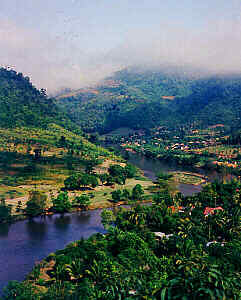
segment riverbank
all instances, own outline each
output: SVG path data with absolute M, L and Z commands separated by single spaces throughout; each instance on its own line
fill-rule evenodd
M 90 210 L 109 208 L 113 206 L 112 198 L 111 193 L 116 190 L 125 190 L 123 189 L 132 190 L 136 184 L 140 184 L 143 188 L 145 193 L 145 197 L 150 197 L 152 193 L 150 192 L 150 188 L 154 185 L 152 181 L 146 178 L 139 175 L 135 178 L 127 179 L 125 185 L 115 184 L 111 186 L 101 185 L 97 186 L 96 188 L 90 189 L 83 191 L 78 191 L 68 192 L 68 195 L 71 202 L 73 202 L 75 198 L 82 195 L 86 195 L 90 198 L 91 202 L 87 209 Z M 23 210 L 26 206 L 26 202 L 28 201 L 28 197 L 22 198 L 10 199 L 5 202 L 11 205 L 14 203 L 15 207 L 13 208 L 15 213 L 18 201 L 22 200 Z M 28 219 L 28 217 L 22 213 L 18 213 L 13 215 L 9 223 L 12 223 L 26 219 Z M 52 191 L 51 195 L 48 192 L 48 206 L 51 207 L 51 196 L 52 196 L 57 197 L 58 191 Z M 83 209 L 75 207 L 69 211 L 70 213 L 74 212 L 83 211 Z M 43 217 L 47 215 L 54 214 L 51 208 L 45 212 L 47 213 L 42 215 Z M 122 204 L 128 204 L 128 202 L 122 202 Z
M 0 289 L 7 285 L 8 281 L 13 280 L 24 280 L 25 275 L 32 271 L 33 265 L 46 257 L 51 253 L 59 249 L 63 249 L 66 245 L 75 240 L 83 238 L 87 238 L 94 233 L 99 232 L 103 233 L 104 229 L 102 225 L 100 216 L 101 210 L 96 208 L 106 208 L 114 205 L 107 200 L 112 198 L 110 193 L 114 190 L 110 185 L 106 195 L 103 187 L 100 186 L 91 200 L 96 202 L 91 204 L 90 209 L 86 211 L 81 211 L 77 209 L 72 213 L 65 213 L 64 215 L 56 214 L 46 216 L 46 218 L 37 217 L 31 220 L 26 219 L 11 225 L 3 223 L 0 227 L 0 247 L 2 251 L 0 253 L 1 268 L 0 273 Z M 152 185 L 157 173 L 162 172 L 166 173 L 172 171 L 180 171 L 180 167 L 177 170 L 176 166 L 169 165 L 165 165 L 157 161 L 150 160 L 142 156 L 131 154 L 128 161 L 140 169 L 141 171 L 139 179 L 128 179 L 126 183 L 133 186 L 137 182 L 142 185 Z M 184 184 L 180 184 L 179 189 L 185 195 L 191 195 L 200 191 L 201 186 L 197 186 Z M 115 189 L 120 188 L 125 188 L 125 186 L 116 185 Z M 188 170 L 181 169 L 181 171 L 188 172 Z M 88 193 L 94 193 L 91 189 Z M 147 179 L 142 178 L 144 174 Z
M 131 190 L 135 185 L 139 184 L 143 187 L 145 194 L 145 198 L 151 198 L 152 192 L 155 185 L 151 180 L 143 176 L 144 172 L 138 169 L 139 175 L 132 179 L 127 179 L 125 185 L 121 185 L 117 184 L 111 186 L 101 185 L 93 189 L 84 191 L 80 191 L 68 192 L 68 195 L 72 203 L 75 197 L 85 194 L 91 199 L 91 204 L 87 208 L 87 210 L 91 210 L 109 208 L 113 207 L 113 203 L 111 197 L 111 193 L 116 190 L 121 190 L 126 189 Z M 174 179 L 179 186 L 184 186 L 184 192 L 185 190 L 185 186 L 200 186 L 208 181 L 208 177 L 201 174 L 188 172 L 175 171 L 177 172 L 169 172 L 174 175 Z M 28 200 L 27 196 L 19 198 L 6 200 L 6 204 L 15 204 L 15 212 L 18 201 L 22 201 L 23 206 L 25 207 Z M 19 213 L 12 216 L 12 219 L 8 223 L 13 223 L 30 218 L 24 214 Z M 50 207 L 51 201 L 50 196 L 57 196 L 58 191 L 56 190 L 48 194 L 48 204 Z M 74 212 L 85 211 L 85 209 L 76 207 L 69 210 L 70 213 Z M 56 214 L 51 209 L 42 214 L 43 218 L 44 216 Z M 117 204 L 122 205 L 128 204 L 128 201 L 122 201 Z M 147 202 L 152 200 L 151 199 L 146 199 Z

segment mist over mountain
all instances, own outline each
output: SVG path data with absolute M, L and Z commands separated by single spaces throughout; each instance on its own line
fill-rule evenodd
M 100 133 L 107 132 L 120 127 L 129 127 L 135 129 L 146 129 L 161 126 L 166 126 L 170 127 L 181 126 L 194 122 L 199 126 L 206 127 L 220 123 L 224 124 L 231 127 L 240 127 L 241 108 L 241 75 L 208 75 L 203 72 L 192 72 L 192 69 L 176 68 L 154 68 L 132 67 L 115 73 L 113 77 L 108 77 L 103 83 L 89 89 L 81 89 L 61 96 L 56 103 L 83 129 L 87 131 L 99 131 Z
M 75 89 L 93 85 L 116 72 L 133 65 L 152 68 L 176 67 L 195 70 L 195 74 L 203 72 L 210 75 L 219 74 L 236 74 L 240 72 L 241 66 L 240 54 L 241 44 L 240 30 L 241 26 L 239 13 L 240 9 L 240 1 L 232 0 L 228 2 L 219 0 L 197 2 L 183 1 L 171 1 L 167 3 L 160 1 L 121 1 L 120 3 L 94 0 L 89 3 L 85 1 L 73 1 L 67 2 L 63 0 L 43 1 L 33 1 L 27 0 L 22 3 L 16 0 L 10 1 L 2 0 L 1 5 L 0 31 L 1 65 L 11 67 L 17 71 L 22 72 L 31 78 L 35 86 L 47 89 L 49 95 L 66 88 Z

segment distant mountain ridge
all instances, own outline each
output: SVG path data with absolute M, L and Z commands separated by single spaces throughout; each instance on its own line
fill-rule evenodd
M 174 68 L 170 72 L 157 70 L 148 70 L 137 68 L 129 68 L 116 73 L 102 84 L 91 89 L 86 93 L 82 90 L 71 97 L 63 97 L 58 100 L 57 104 L 64 109 L 81 128 L 87 131 L 98 131 L 101 133 L 108 132 L 123 126 L 127 126 L 134 129 L 145 128 L 150 128 L 164 125 L 171 126 L 178 126 L 193 122 L 201 126 L 205 127 L 221 123 L 230 126 L 240 127 L 241 107 L 241 76 L 235 75 L 224 76 L 218 75 L 208 76 L 204 74 L 191 76 L 191 72 L 177 71 L 176 73 Z

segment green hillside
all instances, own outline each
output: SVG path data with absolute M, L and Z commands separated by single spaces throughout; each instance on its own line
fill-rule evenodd
M 75 94 L 71 97 L 63 96 L 57 102 L 84 131 L 91 131 L 108 132 L 121 127 L 129 127 L 133 129 L 150 128 L 166 125 L 164 126 L 174 127 L 194 122 L 203 127 L 220 123 L 230 126 L 239 127 L 241 107 L 241 76 L 231 76 L 193 77 L 183 72 L 146 71 L 135 69 L 127 69 L 116 73 L 113 77 L 109 78 L 101 85 L 91 90 L 87 94 L 83 91 Z
M 45 128 L 50 123 L 56 123 L 60 125 L 63 125 L 69 128 L 74 127 L 68 117 L 61 112 L 52 99 L 47 97 L 45 90 L 38 90 L 32 85 L 28 77 L 24 77 L 22 73 L 15 72 L 17 71 L 0 68 L 0 127 L 11 128 L 24 126 L 29 127 L 38 127 Z
M 65 98 L 62 94 L 56 103 L 67 112 L 70 116 L 83 130 L 105 132 L 124 126 L 128 126 L 134 128 L 153 127 L 169 110 L 170 102 L 174 100 L 167 99 L 164 97 L 177 97 L 186 96 L 192 93 L 190 89 L 192 80 L 182 75 L 167 74 L 156 71 L 140 71 L 133 69 L 128 69 L 116 73 L 113 77 L 107 79 L 105 82 L 94 89 L 90 89 L 87 93 L 81 91 L 74 93 L 70 98 L 68 93 Z M 145 121 L 143 123 L 143 109 L 148 111 Z M 155 113 L 158 107 L 158 114 Z
M 205 126 L 221 123 L 234 127 L 240 127 L 241 107 L 241 76 L 237 77 L 236 76 L 220 77 L 215 77 L 200 79 L 193 84 L 192 90 L 192 94 L 177 100 L 175 104 L 176 108 L 176 112 L 178 116 L 182 116 L 182 120 L 196 121 Z
M 74 124 L 67 115 L 60 110 L 51 98 L 48 98 L 44 90 L 39 91 L 30 83 L 29 78 L 25 77 L 20 73 L 14 71 L 1 68 L 0 71 L 0 197 L 9 199 L 19 196 L 26 196 L 30 190 L 37 186 L 46 192 L 55 189 L 55 190 L 62 186 L 65 179 L 72 172 L 82 170 L 90 162 L 96 165 L 107 159 L 116 159 L 113 153 L 91 143 L 87 139 L 83 137 L 82 133 L 78 126 Z

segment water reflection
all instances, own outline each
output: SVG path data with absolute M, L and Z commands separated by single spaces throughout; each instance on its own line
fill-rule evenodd
M 181 193 L 186 196 L 190 196 L 194 194 L 194 193 L 198 193 L 202 190 L 202 186 L 200 185 L 183 184 L 179 184 L 178 188 Z
M 86 238 L 94 233 L 99 232 L 104 233 L 105 231 L 101 223 L 100 210 L 95 210 L 70 214 L 49 216 L 41 219 L 40 217 L 30 221 L 25 220 L 11 225 L 3 224 L 0 227 L 0 263 L 1 267 L 0 272 L 0 291 L 6 285 L 9 280 L 23 280 L 25 275 L 31 270 L 35 261 L 40 260 L 45 257 L 50 253 L 65 247 L 69 243 L 82 237 Z M 161 171 L 165 172 L 179 170 L 186 171 L 191 169 L 189 168 L 180 166 L 170 165 L 161 162 L 157 160 L 148 159 L 139 155 L 134 155 L 130 153 L 130 162 L 141 168 L 150 179 L 155 179 L 155 174 Z M 198 192 L 201 186 L 185 185 L 180 185 L 180 190 L 186 195 Z M 218 174 L 214 172 L 208 177 L 213 181 Z M 200 169 L 198 172 L 202 172 Z
M 79 212 L 81 213 L 76 213 L 75 218 L 76 222 L 81 225 L 82 225 L 88 224 L 89 221 L 91 216 L 90 212 Z
M 55 227 L 60 230 L 63 231 L 67 231 L 69 226 L 71 222 L 71 218 L 70 215 L 63 215 L 65 214 L 61 215 L 55 218 L 54 223 Z
M 37 221 L 33 219 L 31 219 L 27 222 L 26 223 L 26 233 L 28 234 L 29 238 L 29 239 L 36 240 L 43 240 L 45 237 L 47 230 L 47 225 L 44 220 L 42 222 L 41 219 L 39 219 Z
M 135 165 L 144 171 L 144 172 L 150 179 L 154 179 L 156 178 L 156 174 L 160 172 L 181 171 L 188 171 L 197 172 L 197 169 L 190 166 L 186 166 L 178 165 L 174 162 L 169 162 L 161 161 L 156 159 L 148 158 L 142 155 L 138 154 L 130 153 L 129 162 Z
M 7 237 L 10 229 L 10 224 L 1 224 L 0 227 L 0 237 Z

